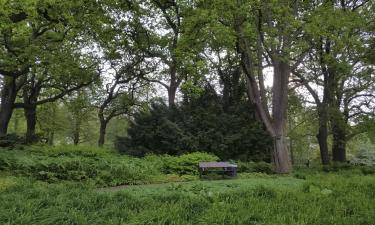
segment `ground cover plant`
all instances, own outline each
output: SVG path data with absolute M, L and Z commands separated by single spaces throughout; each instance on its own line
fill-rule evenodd
M 375 190 L 374 185 L 375 177 L 352 173 L 345 176 L 338 174 L 323 174 L 309 175 L 306 180 L 289 177 L 259 177 L 255 176 L 250 179 L 245 179 L 218 181 L 194 181 L 189 183 L 142 186 L 136 186 L 119 190 L 104 189 L 99 190 L 92 186 L 79 183 L 64 182 L 51 184 L 43 182 L 37 182 L 24 178 L 8 176 L 0 178 L 0 224 L 78 224 L 82 225 L 89 224 L 164 224 L 203 224 L 207 225 L 216 224 L 265 224 L 269 225 L 284 224 L 296 225 L 308 224 L 329 225 L 333 224 L 354 225 L 365 225 L 372 224 L 375 219 Z
M 215 156 L 204 153 L 194 153 L 177 157 L 149 155 L 143 158 L 137 158 L 121 155 L 112 151 L 87 147 L 53 147 L 34 146 L 23 149 L 0 152 L 0 224 L 16 225 L 23 224 L 92 224 L 175 224 L 179 225 L 190 224 L 272 224 L 315 224 L 329 225 L 338 224 L 348 225 L 353 224 L 373 224 L 375 218 L 375 177 L 373 173 L 363 172 L 374 168 L 339 166 L 333 167 L 329 170 L 321 168 L 299 168 L 292 174 L 283 176 L 267 173 L 268 169 L 260 172 L 258 168 L 268 168 L 264 164 L 246 163 L 236 179 L 214 180 L 199 180 L 194 169 L 198 160 L 217 160 Z
M 197 152 L 179 156 L 157 155 L 149 155 L 143 158 L 130 157 L 125 155 L 121 155 L 108 149 L 86 146 L 75 147 L 73 146 L 61 146 L 57 147 L 43 146 L 30 146 L 6 151 L 0 151 L 0 170 L 9 172 L 14 175 L 26 176 L 37 180 L 49 182 L 66 181 L 91 182 L 98 186 L 110 186 L 123 185 L 142 184 L 197 179 L 197 164 L 201 161 L 217 161 L 218 157 L 207 153 Z

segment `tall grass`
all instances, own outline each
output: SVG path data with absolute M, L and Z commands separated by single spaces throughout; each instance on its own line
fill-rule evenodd
M 196 224 L 201 225 L 225 224 L 236 225 L 264 224 L 271 225 L 371 225 L 375 223 L 375 176 L 352 175 L 348 178 L 333 174 L 326 174 L 323 179 L 319 176 L 310 176 L 298 185 L 292 185 L 281 188 L 279 182 L 283 182 L 283 178 L 269 178 L 270 182 L 253 186 L 248 185 L 253 181 L 263 183 L 255 178 L 251 180 L 226 181 L 228 185 L 212 182 L 197 182 L 193 185 L 187 186 L 182 185 L 178 186 L 168 185 L 159 188 L 153 187 L 142 189 L 127 189 L 116 192 L 99 192 L 93 186 L 76 183 L 60 183 L 50 184 L 42 182 L 33 182 L 23 178 L 11 178 L 18 181 L 14 183 L 8 181 L 6 187 L 0 188 L 0 224 L 12 224 L 16 225 L 27 224 L 41 224 L 45 225 L 54 224 L 65 224 L 94 225 L 101 224 L 112 225 L 116 224 L 138 225 L 142 224 L 163 225 L 169 224 L 184 225 Z M 236 185 L 230 185 L 233 181 Z
M 214 161 L 219 159 L 215 156 L 205 153 L 196 152 L 176 157 L 150 155 L 143 158 L 137 158 L 119 154 L 108 149 L 97 148 L 88 146 L 73 147 L 71 146 L 59 146 L 55 147 L 43 146 L 31 146 L 22 149 L 7 151 L 0 151 L 0 171 L 7 171 L 15 175 L 31 177 L 38 180 L 50 182 L 67 181 L 72 181 L 89 182 L 94 183 L 98 186 L 110 186 L 154 183 L 155 182 L 161 182 L 197 179 L 197 164 L 201 161 Z

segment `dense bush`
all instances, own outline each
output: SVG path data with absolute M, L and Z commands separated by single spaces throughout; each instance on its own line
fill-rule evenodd
M 128 137 L 118 137 L 115 143 L 116 148 L 121 152 L 131 155 L 142 156 L 149 153 L 179 155 L 188 152 L 200 150 L 218 155 L 222 160 L 235 159 L 246 161 L 252 160 L 255 161 L 269 161 L 270 157 L 269 151 L 271 146 L 271 140 L 259 123 L 255 119 L 251 109 L 248 104 L 243 103 L 224 109 L 222 104 L 220 104 L 207 93 L 196 100 L 171 109 L 161 102 L 155 102 L 152 106 L 149 111 L 137 113 L 128 130 Z

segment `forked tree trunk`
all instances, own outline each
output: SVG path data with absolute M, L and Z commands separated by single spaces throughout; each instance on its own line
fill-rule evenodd
M 264 108 L 263 102 L 261 98 L 262 95 L 254 75 L 254 70 L 249 42 L 249 41 L 244 34 L 240 22 L 236 25 L 236 29 L 238 37 L 237 49 L 241 55 L 241 63 L 245 72 L 248 95 L 253 105 L 255 105 L 258 114 L 270 135 L 274 140 L 274 147 L 272 153 L 272 157 L 274 165 L 274 169 L 276 173 L 289 173 L 292 168 L 288 146 L 287 127 L 288 88 L 288 86 L 290 71 L 289 63 L 277 58 L 279 56 L 276 56 L 273 63 L 274 67 L 274 79 L 272 105 L 272 117 L 269 115 L 268 108 Z
M 14 104 L 16 99 L 17 93 L 16 81 L 15 78 L 11 77 L 5 77 L 4 79 L 3 88 L 1 92 L 0 116 L 0 138 L 6 136 L 9 124 L 10 119 L 11 119 L 14 108 Z

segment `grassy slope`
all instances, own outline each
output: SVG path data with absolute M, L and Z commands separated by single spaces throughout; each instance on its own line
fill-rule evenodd
M 186 163 L 186 159 L 152 157 L 145 159 L 133 159 L 98 150 L 82 149 L 46 149 L 38 149 L 30 151 L 0 152 L 0 159 L 2 163 L 0 173 L 0 225 L 11 225 L 46 225 L 65 224 L 94 225 L 101 224 L 106 225 L 123 224 L 198 225 L 234 225 L 238 224 L 251 225 L 259 224 L 270 225 L 375 225 L 375 175 L 367 175 L 358 169 L 347 169 L 342 171 L 325 173 L 317 170 L 300 171 L 290 176 L 278 176 L 252 173 L 239 175 L 240 179 L 216 181 L 195 181 L 178 183 L 131 186 L 121 189 L 98 189 L 97 176 L 107 184 L 111 184 L 113 179 L 117 179 L 117 183 L 148 183 L 153 176 L 160 176 L 161 180 L 175 180 L 174 175 L 165 175 L 154 168 L 162 168 L 161 163 L 167 160 L 176 164 L 177 171 L 193 168 L 178 166 Z M 87 176 L 81 181 L 81 174 Z M 72 177 L 64 177 L 68 173 Z
M 324 174 L 316 174 L 308 177 L 306 181 L 288 177 L 266 177 L 221 181 L 197 181 L 185 183 L 131 187 L 123 190 L 112 192 L 99 190 L 92 186 L 69 182 L 63 182 L 51 184 L 32 181 L 26 178 L 9 177 L 3 175 L 0 180 L 0 224 L 78 224 L 82 225 L 109 224 L 174 224 L 178 225 L 191 224 L 282 224 L 286 225 L 299 224 L 339 224 L 368 225 L 375 224 L 375 176 Z

